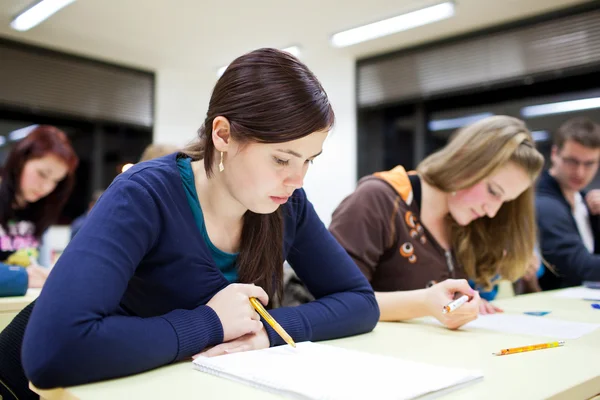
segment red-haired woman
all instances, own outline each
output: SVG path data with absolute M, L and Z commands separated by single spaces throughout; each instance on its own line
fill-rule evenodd
M 0 196 L 0 296 L 24 295 L 28 287 L 42 287 L 48 273 L 37 265 L 31 265 L 32 252 L 37 252 L 41 236 L 50 225 L 55 222 L 71 193 L 74 182 L 74 173 L 78 163 L 78 159 L 65 133 L 55 127 L 42 125 L 33 127 L 27 136 L 15 145 L 9 154 L 1 173 Z

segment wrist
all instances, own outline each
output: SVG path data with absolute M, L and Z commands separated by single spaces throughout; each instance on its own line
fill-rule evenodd
M 259 330 L 256 334 L 258 338 L 259 342 L 259 348 L 267 348 L 271 347 L 271 345 L 269 337 L 266 328 L 263 326 L 260 331 Z
M 434 288 L 433 286 L 426 289 L 420 289 L 415 291 L 416 302 L 415 302 L 417 314 L 421 316 L 431 316 L 435 315 L 435 310 L 438 305 L 436 303 L 436 297 Z

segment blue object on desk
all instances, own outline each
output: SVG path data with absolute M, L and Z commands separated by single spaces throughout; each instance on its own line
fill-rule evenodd
M 546 315 L 550 313 L 550 311 L 527 311 L 529 312 L 524 312 L 524 314 L 534 316 L 542 316 Z
M 597 303 L 593 303 L 591 304 L 592 308 L 596 309 L 600 309 L 600 304 Z

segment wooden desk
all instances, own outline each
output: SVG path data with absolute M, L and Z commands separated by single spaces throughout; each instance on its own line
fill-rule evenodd
M 0 297 L 0 332 L 4 329 L 20 311 L 28 305 L 38 297 L 42 289 L 29 289 L 25 296 L 5 297 Z
M 512 335 L 483 331 L 451 331 L 444 328 L 423 324 L 420 320 L 407 323 L 380 323 L 372 333 L 327 342 L 332 345 L 441 365 L 462 367 L 482 370 L 485 376 L 483 380 L 443 396 L 444 399 L 588 399 L 600 393 L 600 365 L 597 361 L 600 350 L 600 329 L 577 340 L 569 340 L 565 347 L 500 357 L 495 357 L 490 354 L 503 348 L 550 341 L 547 337 Z M 78 399 L 87 400 L 140 398 L 145 399 L 174 398 L 232 399 L 241 397 L 245 400 L 274 399 L 280 397 L 237 383 L 193 370 L 191 362 L 184 362 L 125 378 L 68 388 L 45 391 L 34 389 L 45 399 Z M 591 309 L 589 302 L 579 300 L 554 298 L 551 293 L 540 293 L 501 300 L 496 303 L 508 312 L 521 313 L 525 311 L 552 310 L 548 317 L 577 321 L 600 323 L 600 310 Z

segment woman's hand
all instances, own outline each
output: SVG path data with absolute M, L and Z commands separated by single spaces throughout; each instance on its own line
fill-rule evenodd
M 41 288 L 44 284 L 47 279 L 49 274 L 49 270 L 45 268 L 38 266 L 32 265 L 26 268 L 28 276 L 28 288 Z
M 245 351 L 256 350 L 270 347 L 270 342 L 266 330 L 263 325 L 262 329 L 255 333 L 250 333 L 226 343 L 223 343 L 213 347 L 193 356 L 193 358 L 200 356 L 210 357 L 233 353 Z
M 503 312 L 503 310 L 484 299 L 480 299 L 479 309 L 479 313 L 482 315 L 499 313 Z
M 436 284 L 427 289 L 426 306 L 430 314 L 443 324 L 450 329 L 457 329 L 461 326 L 477 318 L 479 309 L 480 298 L 478 293 L 471 288 L 466 280 L 463 279 L 459 280 L 450 279 Z M 450 313 L 443 313 L 443 307 L 454 300 L 457 293 L 469 296 L 469 301 Z
M 251 333 L 255 333 L 264 328 L 263 327 L 259 314 L 255 311 L 249 300 L 250 297 L 255 297 L 265 305 L 268 303 L 268 294 L 261 288 L 252 284 L 230 284 L 215 295 L 206 305 L 210 307 L 215 311 L 221 322 L 223 329 L 223 342 L 229 342 L 240 337 Z

